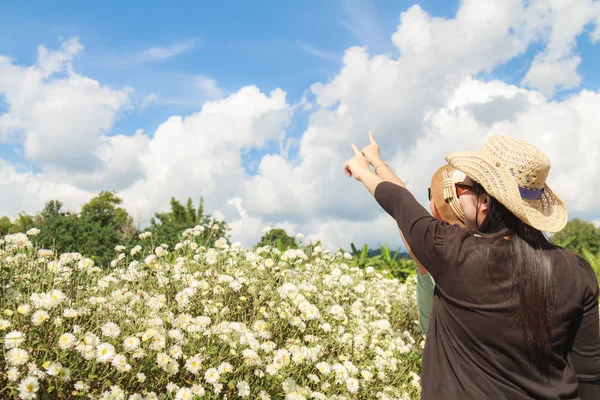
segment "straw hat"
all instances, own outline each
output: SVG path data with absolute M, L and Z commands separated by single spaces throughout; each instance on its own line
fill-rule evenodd
M 457 198 L 455 183 L 461 182 L 465 179 L 466 174 L 447 164 L 437 170 L 434 174 L 431 180 L 430 187 L 431 198 L 436 208 L 440 215 L 441 219 L 451 224 L 456 224 L 464 227 L 464 221 L 465 219 L 464 212 Z
M 466 152 L 453 152 L 446 157 L 446 161 L 451 165 L 464 172 L 475 181 L 482 185 L 489 194 L 495 198 L 523 222 L 541 231 L 550 232 L 557 232 L 564 228 L 568 218 L 566 206 L 560 198 L 552 192 L 546 183 L 547 176 L 550 169 L 550 160 L 541 150 L 523 140 L 499 135 L 492 135 L 481 150 Z

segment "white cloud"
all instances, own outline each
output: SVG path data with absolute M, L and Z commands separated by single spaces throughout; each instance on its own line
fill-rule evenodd
M 90 171 L 101 167 L 101 161 L 94 152 L 100 138 L 111 130 L 114 123 L 123 111 L 128 110 L 130 89 L 115 90 L 74 72 L 71 63 L 74 56 L 84 48 L 76 39 L 70 39 L 62 43 L 60 50 L 49 51 L 42 45 L 38 50 L 38 58 L 36 64 L 30 67 L 22 67 L 5 58 L 0 58 L 0 93 L 4 94 L 10 111 L 0 116 L 0 137 L 19 137 L 23 144 L 26 158 L 46 168 L 59 170 L 72 169 Z
M 337 54 L 333 52 L 327 51 L 317 48 L 311 44 L 305 43 L 299 43 L 299 47 L 303 50 L 312 55 L 319 58 L 330 61 L 338 61 L 341 57 Z
M 194 48 L 196 44 L 196 40 L 188 40 L 184 41 L 175 42 L 169 46 L 163 47 L 154 47 L 143 50 L 137 53 L 133 58 L 136 62 L 142 63 L 158 61 L 166 59 L 188 52 Z
M 39 79 L 42 67 L 16 67 L 11 60 L 0 58 L 0 72 L 10 71 L 12 79 L 0 79 L 0 94 L 12 90 L 7 98 L 12 111 L 0 116 L 0 137 L 15 140 L 15 131 L 22 135 L 27 158 L 43 165 L 40 174 L 20 173 L 5 162 L 0 169 L 0 192 L 8 194 L 0 213 L 13 213 L 20 207 L 33 213 L 43 201 L 58 197 L 73 205 L 85 200 L 101 188 L 117 188 L 131 214 L 143 221 L 153 212 L 167 208 L 170 196 L 183 200 L 205 198 L 206 210 L 230 223 L 233 240 L 252 246 L 260 237 L 264 226 L 283 227 L 291 234 L 302 232 L 308 240 L 321 240 L 331 249 L 366 243 L 373 247 L 387 242 L 394 248 L 400 244 L 396 226 L 360 184 L 342 174 L 343 162 L 352 155 L 350 143 L 365 146 L 369 129 L 373 130 L 382 150 L 382 155 L 422 202 L 431 176 L 449 151 L 478 148 L 492 132 L 521 137 L 541 147 L 553 162 L 549 183 L 568 204 L 571 214 L 597 220 L 600 183 L 596 173 L 600 168 L 600 138 L 596 133 L 600 93 L 584 90 L 558 102 L 549 96 L 557 90 L 578 86 L 576 40 L 597 10 L 589 1 L 572 1 L 563 8 L 556 2 L 529 1 L 525 8 L 520 1 L 464 0 L 454 18 L 435 18 L 416 5 L 401 13 L 399 26 L 390 39 L 400 56 L 375 54 L 360 46 L 346 49 L 339 73 L 325 83 L 315 83 L 309 88 L 314 102 L 290 105 L 281 88 L 267 94 L 251 85 L 225 97 L 215 80 L 202 76 L 196 81 L 205 96 L 212 97 L 198 112 L 185 116 L 173 116 L 161 124 L 151 136 L 139 131 L 133 136 L 109 135 L 113 121 L 130 107 L 127 89 L 114 90 L 72 72 L 69 60 L 80 50 L 64 48 L 44 70 L 67 71 L 67 77 L 50 75 L 48 80 Z M 527 50 L 534 42 L 543 48 L 523 81 L 530 89 L 493 80 L 485 82 L 476 78 L 480 72 L 490 72 Z M 46 93 L 68 84 L 92 92 L 96 101 L 82 106 L 86 124 L 76 118 L 78 108 L 67 103 L 56 104 L 54 111 L 65 118 L 54 117 L 50 112 L 35 113 L 49 108 Z M 274 141 L 280 144 L 279 154 L 267 154 L 258 161 L 257 175 L 247 175 L 240 155 L 251 148 L 261 148 Z M 307 127 L 299 140 L 285 136 L 294 111 L 301 108 L 310 115 Z M 95 164 L 87 170 L 71 160 L 61 160 L 55 147 L 83 154 Z M 27 138 L 44 144 L 34 127 L 44 126 L 44 140 L 57 137 L 66 144 L 44 146 L 38 153 L 27 147 Z M 290 145 L 298 146 L 298 159 L 289 160 Z M 55 92 L 56 102 L 72 92 Z M 13 102 L 26 110 L 13 114 Z M 571 72 L 556 78 L 554 70 Z M 88 117 L 99 112 L 99 119 Z M 26 74 L 37 71 L 33 79 Z M 80 138 L 79 131 L 89 127 Z
M 570 1 L 556 0 L 549 1 L 541 0 L 532 3 L 527 10 L 528 21 L 525 25 L 525 29 L 536 33 L 542 40 L 547 41 L 544 51 L 536 55 L 534 61 L 520 84 L 539 90 L 547 96 L 552 97 L 556 91 L 572 89 L 579 86 L 582 77 L 576 72 L 581 60 L 574 52 L 577 38 L 588 24 L 596 24 L 597 30 L 600 19 L 600 4 L 591 0 L 574 0 Z M 595 33 L 592 33 L 592 40 L 595 40 Z
M 194 81 L 194 86 L 202 92 L 207 100 L 212 100 L 222 98 L 224 95 L 223 91 L 219 87 L 217 81 L 211 78 L 203 76 L 197 76 Z

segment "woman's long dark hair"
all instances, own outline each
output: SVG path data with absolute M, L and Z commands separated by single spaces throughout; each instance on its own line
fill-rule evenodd
M 512 238 L 506 241 L 507 249 L 505 257 L 505 264 L 511 268 L 512 286 L 514 293 L 519 300 L 516 315 L 516 321 L 523 331 L 527 345 L 534 363 L 542 373 L 547 374 L 549 357 L 552 345 L 551 336 L 551 326 L 555 288 L 556 284 L 554 279 L 552 264 L 546 250 L 557 248 L 542 232 L 524 223 L 493 197 L 487 194 L 488 208 L 487 213 L 482 223 L 478 227 L 478 232 L 493 240 L 502 240 L 506 237 Z M 474 181 L 479 193 L 485 193 L 485 189 Z

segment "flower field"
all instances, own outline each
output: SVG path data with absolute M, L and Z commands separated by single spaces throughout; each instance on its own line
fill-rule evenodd
M 204 228 L 200 226 L 183 232 L 181 242 L 172 248 L 154 242 L 149 232 L 141 235 L 147 245 L 128 248 L 117 245 L 111 267 L 102 268 L 77 253 L 57 254 L 34 245 L 37 230 L 5 236 L 0 242 L 0 341 L 1 345 L 0 398 L 198 399 L 419 399 L 419 375 L 423 341 L 419 330 L 414 278 L 404 283 L 386 277 L 374 269 L 349 267 L 350 253 L 332 254 L 316 246 L 282 252 L 266 245 L 253 251 L 219 238 L 212 249 L 200 242 Z

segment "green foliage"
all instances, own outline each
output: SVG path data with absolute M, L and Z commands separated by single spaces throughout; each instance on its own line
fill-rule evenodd
M 30 229 L 39 225 L 39 216 L 33 216 L 23 213 L 19 213 L 18 217 L 12 222 L 8 217 L 4 216 L 0 218 L 0 234 L 5 235 L 9 233 L 24 232 Z
M 54 249 L 58 252 L 62 253 L 79 251 L 79 245 L 80 241 L 79 234 L 79 228 L 76 216 L 62 210 L 63 203 L 57 200 L 50 200 L 45 205 L 44 209 L 39 215 L 39 224 L 37 227 L 41 230 L 40 234 L 35 238 L 38 244 L 47 249 Z
M 590 264 L 592 268 L 595 272 L 598 279 L 600 282 L 600 252 L 594 254 L 588 250 L 584 248 L 582 252 L 583 253 L 582 255 L 585 260 Z
M 352 253 L 352 266 L 358 267 L 363 269 L 370 266 L 379 271 L 387 271 L 392 276 L 402 281 L 404 281 L 416 271 L 416 263 L 411 259 L 401 257 L 400 248 L 393 254 L 388 244 L 379 247 L 379 255 L 369 257 L 369 253 L 373 253 L 366 244 L 359 250 L 354 243 L 351 243 Z
M 588 221 L 584 221 L 576 218 L 569 221 L 564 229 L 552 236 L 552 241 L 558 245 L 582 256 L 585 249 L 593 254 L 600 252 L 600 229 L 595 227 L 593 223 Z
M 12 221 L 6 216 L 4 216 L 0 218 L 0 235 L 5 235 L 14 231 L 12 229 L 13 226 Z
M 259 242 L 256 246 L 259 247 L 265 246 L 267 245 L 276 248 L 282 252 L 288 249 L 297 249 L 298 245 L 294 237 L 289 236 L 285 230 L 277 228 L 278 229 L 272 229 L 268 232 L 264 234 L 261 238 Z
M 129 244 L 134 238 L 137 231 L 133 225 L 133 220 L 124 208 L 118 207 L 123 201 L 113 192 L 109 191 L 102 191 L 98 195 L 82 206 L 81 212 L 77 220 L 79 240 L 79 252 L 91 258 L 100 265 L 105 266 L 113 259 L 115 254 L 114 247 L 118 244 Z
M 153 233 L 153 239 L 160 244 L 165 243 L 171 248 L 178 242 L 181 234 L 184 230 L 200 225 L 205 228 L 203 235 L 200 239 L 206 242 L 208 246 L 213 246 L 215 241 L 221 237 L 229 238 L 224 235 L 228 229 L 228 224 L 224 221 L 219 221 L 204 213 L 204 203 L 203 198 L 200 198 L 199 206 L 196 210 L 190 197 L 184 207 L 177 199 L 171 197 L 170 204 L 171 208 L 168 212 L 158 213 L 151 220 L 150 226 L 148 230 Z M 221 234 L 217 235 L 212 234 L 213 230 L 211 228 L 216 224 L 219 228 Z

